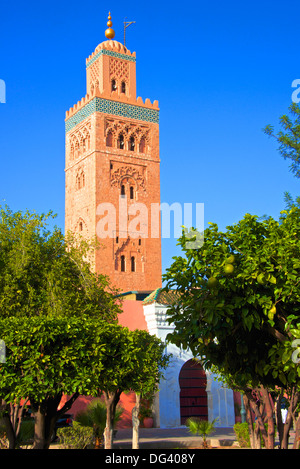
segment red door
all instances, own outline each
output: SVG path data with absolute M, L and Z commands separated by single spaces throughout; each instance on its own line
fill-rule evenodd
M 208 420 L 207 398 L 206 387 L 207 384 L 206 375 L 201 364 L 197 361 L 191 359 L 183 365 L 179 375 L 180 395 L 180 403 L 181 425 L 184 425 L 188 417 L 196 417 L 202 420 Z

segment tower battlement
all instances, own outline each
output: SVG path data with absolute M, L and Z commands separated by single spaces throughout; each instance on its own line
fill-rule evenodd
M 121 94 L 115 91 L 110 94 L 109 100 L 114 101 L 117 103 L 122 102 L 131 104 L 135 106 L 154 110 L 159 111 L 159 102 L 156 100 L 151 103 L 150 99 L 146 98 L 144 103 L 143 98 L 139 97 L 134 100 L 130 100 Z M 75 115 L 78 111 L 82 110 L 85 106 L 95 98 L 100 98 L 107 99 L 107 95 L 105 93 L 101 93 L 98 88 L 95 88 L 92 96 L 87 94 L 67 111 L 65 117 L 66 121 L 71 117 Z

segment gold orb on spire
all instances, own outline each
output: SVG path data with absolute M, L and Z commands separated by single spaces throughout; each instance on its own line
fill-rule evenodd
M 107 23 L 108 29 L 106 29 L 105 34 L 106 38 L 109 39 L 113 39 L 115 36 L 115 31 L 111 28 L 112 24 L 113 24 L 111 20 L 111 15 L 109 11 L 108 21 Z

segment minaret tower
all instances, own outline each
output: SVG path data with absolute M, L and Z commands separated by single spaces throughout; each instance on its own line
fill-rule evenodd
M 159 210 L 160 198 L 159 121 L 158 102 L 136 97 L 136 54 L 131 52 L 122 44 L 114 40 L 115 33 L 112 27 L 111 15 L 109 14 L 105 35 L 107 40 L 99 44 L 91 55 L 86 59 L 87 89 L 86 95 L 66 113 L 65 125 L 66 135 L 66 168 L 65 225 L 66 231 L 77 232 L 90 238 L 97 236 L 101 246 L 96 252 L 94 262 L 96 271 L 109 276 L 113 284 L 122 291 L 151 291 L 161 286 L 161 248 Z

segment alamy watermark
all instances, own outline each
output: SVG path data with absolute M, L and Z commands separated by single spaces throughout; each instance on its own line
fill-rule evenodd
M 293 348 L 297 349 L 292 353 L 292 359 L 293 363 L 297 363 L 296 364 L 300 363 L 300 356 L 299 358 L 300 352 L 300 339 L 294 339 L 292 343 L 292 348 Z
M 127 196 L 119 196 L 118 213 L 115 205 L 109 202 L 102 203 L 97 206 L 96 215 L 101 217 L 97 223 L 96 229 L 97 235 L 100 239 L 121 237 L 119 238 L 171 238 L 172 232 L 175 239 L 181 238 L 183 227 L 185 227 L 186 249 L 199 249 L 203 245 L 204 219 L 204 203 L 198 203 L 194 204 L 190 203 L 181 204 L 176 202 L 171 205 L 167 203 L 151 203 L 149 208 L 145 203 L 137 202 L 127 203 Z M 174 219 L 173 226 L 173 230 L 171 230 L 171 213 Z
M 6 103 L 6 85 L 4 80 L 0 79 L 0 103 Z
M 6 347 L 5 343 L 1 338 L 0 341 L 0 363 L 5 363 L 6 361 Z
M 293 104 L 294 103 L 299 103 L 300 101 L 300 79 L 294 79 L 292 83 L 292 88 L 297 88 L 293 92 L 291 96 Z

